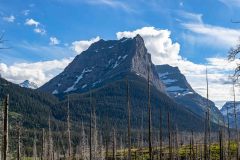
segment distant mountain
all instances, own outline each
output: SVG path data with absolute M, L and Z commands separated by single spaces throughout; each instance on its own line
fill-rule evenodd
M 28 81 L 30 80 L 25 80 L 25 81 L 19 84 L 19 86 L 26 88 L 35 89 L 39 88 L 38 87 L 38 85 L 33 82 Z
M 42 86 L 38 90 L 49 92 L 53 94 L 57 94 L 80 93 L 85 92 L 91 89 L 98 88 L 112 82 L 116 80 L 125 78 L 128 74 L 133 73 L 139 77 L 147 79 L 148 71 L 148 65 L 150 65 L 150 80 L 153 85 L 160 91 L 164 92 L 164 86 L 158 77 L 155 67 L 152 62 L 150 54 L 148 53 L 143 40 L 139 35 L 134 38 L 124 38 L 120 40 L 113 40 L 107 41 L 101 40 L 91 45 L 87 50 L 83 52 L 79 55 L 66 67 L 64 71 Z
M 159 65 L 157 66 L 156 67 L 157 71 L 161 80 L 165 85 L 166 86 L 166 90 L 171 97 L 176 100 L 176 102 L 180 103 L 180 104 L 184 105 L 193 112 L 201 116 L 201 117 L 205 117 L 205 113 L 207 104 L 207 99 L 203 97 L 193 90 L 189 83 L 187 81 L 185 77 L 180 71 L 178 67 L 173 67 L 169 65 Z M 212 101 L 209 100 L 209 105 L 211 108 L 211 112 L 212 120 L 217 123 L 219 121 L 217 120 L 223 121 L 223 117 L 221 113 Z
M 228 116 L 229 120 L 230 127 L 235 127 L 235 123 L 234 110 L 234 103 L 233 101 L 230 101 L 226 102 L 220 110 L 224 117 L 226 123 L 228 122 L 227 115 L 228 113 L 229 117 Z M 237 121 L 239 127 L 240 124 L 240 101 L 236 101 L 235 106 L 236 104 L 236 109 Z

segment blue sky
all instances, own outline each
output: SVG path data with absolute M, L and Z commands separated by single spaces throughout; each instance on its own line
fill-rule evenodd
M 159 36 L 154 39 L 160 43 L 165 41 L 170 43 L 169 47 L 179 45 L 179 48 L 171 49 L 171 53 L 168 59 L 169 64 L 178 66 L 196 90 L 203 95 L 205 94 L 205 89 L 202 82 L 205 64 L 210 67 L 210 79 L 219 86 L 215 85 L 212 94 L 220 91 L 215 89 L 224 84 L 224 91 L 230 87 L 226 80 L 234 65 L 232 64 L 224 69 L 225 60 L 230 47 L 235 46 L 240 35 L 239 24 L 230 22 L 240 20 L 240 16 L 237 14 L 240 8 L 240 0 L 143 0 L 43 0 L 39 1 L 33 0 L 1 0 L 0 5 L 0 31 L 4 32 L 4 37 L 7 41 L 4 45 L 12 49 L 0 50 L 2 76 L 16 83 L 20 82 L 27 78 L 36 82 L 40 85 L 47 81 L 58 73 L 78 54 L 92 43 L 98 40 L 98 36 L 104 39 L 117 39 L 116 33 L 126 31 L 132 32 L 145 27 L 155 27 L 151 31 L 164 31 L 165 39 Z M 221 94 L 218 98 L 212 98 L 219 106 L 232 97 Z M 162 53 L 156 52 L 155 64 L 161 64 L 161 60 L 158 59 Z M 155 52 L 156 46 L 149 46 L 148 50 Z M 34 73 L 27 70 L 32 67 L 36 69 Z M 46 64 L 51 65 L 50 69 L 45 69 Z M 195 80 L 197 75 L 200 80 Z M 174 56 L 179 58 L 173 60 Z M 199 72 L 194 71 L 199 68 Z M 197 67 L 190 70 L 191 67 Z M 142 30 L 138 32 L 141 34 Z M 21 69 L 25 70 L 23 73 Z

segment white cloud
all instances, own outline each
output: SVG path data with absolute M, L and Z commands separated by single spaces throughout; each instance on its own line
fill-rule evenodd
M 133 12 L 134 11 L 128 4 L 123 2 L 124 1 L 114 0 L 90 0 L 86 1 L 87 3 L 97 5 L 105 5 L 111 7 L 111 8 L 122 9 L 125 11 L 129 12 Z
M 179 16 L 185 20 L 198 23 L 202 23 L 202 19 L 203 15 L 201 14 L 188 12 L 181 10 L 177 11 L 176 11 L 178 15 Z
M 52 45 L 56 45 L 60 44 L 60 41 L 55 37 L 51 37 L 49 38 L 50 40 L 49 44 Z
M 7 18 L 7 16 L 2 18 L 4 19 L 2 20 L 9 22 L 14 22 L 15 21 L 15 17 L 12 15 L 8 16 Z
M 240 7 L 240 0 L 218 0 L 227 6 L 230 7 Z
M 30 26 L 34 26 L 34 27 L 33 31 L 38 34 L 43 35 L 47 34 L 46 33 L 46 30 L 45 30 L 43 25 L 39 22 L 31 18 L 32 19 L 26 19 L 25 24 L 26 25 Z
M 130 38 L 134 37 L 138 34 L 139 34 L 143 37 L 144 41 L 149 53 L 151 53 L 152 57 L 152 60 L 154 64 L 162 64 L 166 62 L 171 62 L 171 63 L 175 62 L 175 63 L 179 61 L 179 60 L 183 58 L 179 55 L 180 47 L 181 46 L 177 43 L 173 43 L 170 37 L 171 32 L 168 30 L 163 30 L 152 27 L 146 27 L 139 29 L 132 32 L 128 31 L 122 32 L 118 32 L 117 34 L 117 38 L 120 39 L 124 37 L 126 37 Z
M 40 34 L 41 35 L 45 35 L 46 34 L 46 30 L 42 28 L 36 28 L 35 27 L 34 32 Z
M 93 38 L 89 40 L 85 40 L 77 41 L 72 42 L 72 47 L 71 47 L 75 52 L 79 54 L 80 53 L 83 51 L 85 51 L 91 44 L 96 42 L 100 40 L 100 37 L 98 36 L 95 38 Z
M 39 25 L 41 24 L 37 21 L 31 18 L 32 19 L 26 19 L 25 24 L 26 25 L 38 27 L 38 25 Z
M 7 65 L 3 63 L 0 63 L 0 72 L 3 77 L 12 82 L 16 83 L 20 83 L 25 80 L 29 80 L 34 82 L 40 86 L 58 74 L 71 62 L 73 58 L 63 58 L 65 59 L 58 60 L 44 61 L 40 62 L 28 63 L 18 63 L 11 65 Z
M 230 46 L 234 46 L 238 41 L 237 41 L 240 36 L 240 31 L 239 29 L 235 29 L 227 28 L 216 26 L 200 23 L 185 23 L 184 22 L 183 27 L 187 29 L 197 35 L 189 35 L 189 37 L 187 37 L 192 39 L 189 41 L 195 40 L 198 42 L 205 43 L 203 44 L 210 45 L 216 45 L 214 46 L 229 48 Z
M 145 27 L 134 31 L 117 32 L 117 38 L 119 39 L 123 37 L 133 37 L 139 34 L 143 37 L 146 47 L 151 54 L 152 60 L 154 64 L 168 64 L 174 66 L 178 66 L 181 71 L 186 77 L 189 82 L 194 89 L 203 96 L 206 97 L 206 82 L 205 77 L 206 67 L 208 68 L 209 80 L 210 99 L 214 101 L 217 106 L 221 107 L 224 102 L 232 99 L 231 96 L 231 86 L 230 81 L 228 76 L 235 68 L 240 61 L 236 61 L 229 63 L 226 59 L 222 58 L 206 58 L 206 64 L 197 64 L 190 61 L 180 56 L 180 45 L 177 43 L 173 43 L 170 37 L 171 32 L 167 30 L 158 29 L 153 27 Z M 237 94 L 240 96 L 240 93 Z

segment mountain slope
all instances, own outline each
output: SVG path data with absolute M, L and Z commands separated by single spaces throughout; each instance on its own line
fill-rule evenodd
M 166 86 L 166 90 L 170 96 L 174 99 L 179 103 L 185 106 L 193 112 L 203 117 L 205 116 L 206 109 L 207 103 L 207 99 L 203 97 L 193 90 L 189 83 L 187 81 L 185 77 L 180 71 L 177 67 L 173 67 L 169 65 L 160 65 L 156 66 L 157 71 L 161 80 L 165 85 Z M 217 120 L 223 121 L 223 117 L 218 109 L 213 102 L 209 100 L 208 103 L 211 108 L 211 116 L 213 121 L 217 123 L 219 121 Z
M 0 78 L 0 101 L 4 98 L 6 94 L 9 94 L 9 98 L 10 102 L 9 108 L 10 112 L 13 112 L 20 116 L 21 122 L 22 123 L 24 127 L 30 128 L 35 127 L 46 127 L 47 125 L 48 115 L 51 110 L 51 106 L 52 106 L 58 102 L 58 99 L 54 96 L 50 94 L 41 92 L 34 90 L 26 88 L 20 87 L 19 85 L 11 83 L 6 80 L 2 78 Z
M 65 69 L 64 71 L 38 89 L 40 90 L 49 92 L 55 94 L 63 94 L 75 92 L 76 93 L 80 93 L 85 92 L 91 89 L 97 88 L 104 85 L 116 80 L 121 79 L 129 73 L 134 73 L 140 77 L 147 79 L 148 65 L 150 65 L 150 79 L 153 85 L 160 91 L 164 92 L 164 86 L 158 77 L 157 73 L 153 64 L 152 63 L 150 54 L 148 53 L 143 40 L 139 35 L 134 38 L 130 38 L 128 39 L 124 38 L 120 40 L 113 40 L 107 41 L 101 40 L 91 45 L 88 49 L 77 56 L 75 58 Z
M 234 107 L 234 103 L 233 101 L 229 101 L 225 103 L 220 110 L 222 114 L 224 117 L 226 123 L 228 122 L 228 118 L 229 118 L 229 123 L 230 127 L 235 127 L 235 122 Z M 236 101 L 235 103 L 236 107 L 237 123 L 239 127 L 240 124 L 240 101 Z M 228 113 L 228 117 L 227 116 Z

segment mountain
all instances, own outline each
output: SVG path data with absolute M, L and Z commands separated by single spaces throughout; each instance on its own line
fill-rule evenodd
M 166 90 L 171 97 L 179 103 L 185 106 L 193 112 L 199 115 L 204 118 L 207 104 L 207 99 L 203 97 L 193 90 L 189 83 L 187 81 L 185 77 L 180 71 L 178 67 L 173 67 L 169 65 L 160 65 L 156 66 L 157 71 L 161 80 L 165 85 L 166 86 Z M 212 101 L 209 100 L 208 103 L 211 108 L 211 112 L 212 120 L 217 123 L 219 120 L 223 122 L 223 117 L 221 113 Z
M 151 85 L 151 103 L 153 110 L 153 118 L 154 126 L 157 127 L 159 120 L 159 110 L 162 109 L 165 119 L 168 112 L 173 115 L 175 126 L 182 130 L 188 130 L 192 129 L 201 130 L 203 129 L 203 122 L 201 117 L 187 108 L 183 104 L 178 104 L 168 96 L 163 83 L 159 78 L 155 65 L 152 64 L 151 57 L 146 48 L 143 39 L 138 35 L 133 38 L 124 38 L 120 40 L 111 40 L 107 41 L 101 40 L 91 45 L 88 49 L 77 56 L 75 58 L 64 70 L 64 71 L 52 79 L 37 90 L 48 92 L 60 97 L 61 101 L 55 109 L 63 108 L 57 111 L 53 111 L 59 119 L 66 114 L 66 95 L 70 95 L 71 99 L 71 103 L 74 104 L 74 109 L 73 116 L 77 119 L 82 116 L 86 118 L 89 107 L 89 92 L 94 93 L 95 105 L 97 114 L 102 118 L 99 119 L 111 119 L 112 123 L 120 128 L 125 128 L 126 126 L 127 113 L 126 102 L 126 77 L 128 78 L 130 85 L 131 109 L 134 116 L 133 126 L 135 127 L 139 125 L 139 120 L 141 119 L 142 113 L 147 113 L 147 85 L 148 69 L 149 69 Z
M 19 86 L 32 89 L 37 89 L 38 87 L 38 85 L 33 82 L 28 81 L 30 80 L 25 80 L 25 81 L 19 84 Z
M 127 74 L 133 73 L 138 76 L 147 79 L 148 71 L 148 64 L 149 66 L 150 80 L 153 85 L 160 91 L 164 92 L 164 86 L 158 77 L 155 67 L 152 62 L 150 54 L 148 53 L 143 40 L 141 36 L 138 35 L 134 38 L 124 38 L 120 40 L 113 40 L 107 41 L 101 40 L 91 45 L 88 49 L 77 56 L 75 58 L 65 69 L 64 71 L 54 78 L 39 88 L 39 90 L 48 92 L 54 94 L 82 93 L 87 91 L 91 89 L 97 88 L 105 85 L 111 82 L 119 79 L 123 79 Z
M 228 122 L 228 118 L 229 118 L 229 123 L 230 127 L 235 127 L 235 123 L 234 108 L 234 103 L 233 101 L 229 101 L 227 102 L 226 102 L 220 110 L 224 117 L 226 123 Z M 240 124 L 240 101 L 236 101 L 235 103 L 236 107 L 236 111 L 237 119 L 238 127 Z M 227 116 L 228 113 L 228 117 Z

